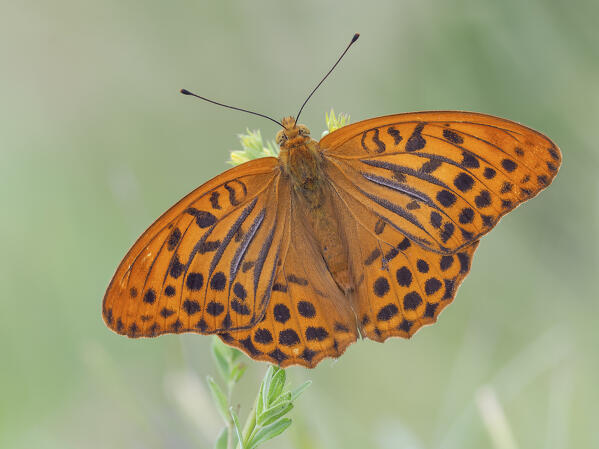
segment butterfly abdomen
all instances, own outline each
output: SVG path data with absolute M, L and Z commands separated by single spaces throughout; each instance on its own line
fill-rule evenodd
M 316 141 L 310 141 L 305 145 L 299 146 L 290 151 L 286 170 L 290 178 L 294 200 L 301 204 L 301 209 L 307 212 L 305 220 L 312 235 L 317 243 L 319 251 L 339 288 L 345 293 L 353 290 L 353 284 L 349 270 L 349 263 L 346 239 L 332 200 L 332 192 L 323 168 L 324 163 Z

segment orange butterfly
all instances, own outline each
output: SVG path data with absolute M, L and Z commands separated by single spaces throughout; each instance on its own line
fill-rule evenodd
M 117 269 L 103 300 L 103 319 L 115 332 L 135 338 L 186 332 L 218 335 L 223 341 L 246 352 L 252 358 L 285 366 L 296 364 L 314 368 L 324 357 L 339 357 L 359 335 L 381 342 L 391 336 L 410 337 L 423 325 L 434 323 L 442 309 L 451 302 L 468 271 L 480 238 L 492 229 L 502 216 L 550 185 L 559 168 L 562 154 L 552 141 L 536 131 L 504 119 L 471 112 L 439 111 L 388 115 L 345 126 L 315 142 L 306 127 L 291 117 L 284 118 L 276 138 L 281 156 L 253 160 L 228 170 L 190 193 L 160 217 L 136 242 Z

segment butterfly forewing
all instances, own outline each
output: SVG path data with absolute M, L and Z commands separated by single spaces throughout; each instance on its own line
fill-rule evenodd
M 340 129 L 324 137 L 319 143 L 331 167 L 329 173 L 332 182 L 341 185 L 348 195 L 367 205 L 380 220 L 391 225 L 422 246 L 441 253 L 451 253 L 477 240 L 494 226 L 501 217 L 522 202 L 534 196 L 551 182 L 556 174 L 561 160 L 561 154 L 555 145 L 543 135 L 513 122 L 481 114 L 456 112 L 427 112 L 388 116 L 357 123 Z M 378 219 L 373 224 L 380 226 Z
M 278 216 L 279 173 L 276 158 L 264 158 L 233 168 L 200 187 L 185 197 L 162 216 L 143 234 L 131 249 L 117 270 L 104 298 L 103 317 L 108 326 L 117 332 L 131 337 L 152 336 L 170 332 L 189 332 L 209 333 L 252 326 L 261 316 L 267 303 L 276 262 L 275 256 L 283 235 L 277 224 Z

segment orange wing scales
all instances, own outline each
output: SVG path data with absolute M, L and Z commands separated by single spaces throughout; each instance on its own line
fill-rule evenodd
M 192 332 L 218 335 L 223 341 L 246 352 L 252 358 L 286 366 L 296 364 L 314 368 L 324 357 L 339 357 L 359 335 L 381 342 L 390 336 L 411 337 L 421 326 L 435 322 L 440 312 L 451 302 L 467 273 L 480 238 L 495 226 L 501 217 L 551 184 L 561 164 L 561 152 L 546 136 L 516 123 L 482 114 L 459 112 L 422 112 L 381 117 L 349 125 L 327 135 L 318 144 L 308 137 L 309 130 L 288 117 L 282 121 L 289 127 L 279 133 L 282 159 L 268 158 L 254 160 L 227 171 L 195 190 L 161 216 L 136 242 L 118 268 L 108 288 L 103 303 L 103 317 L 110 329 L 130 337 L 151 337 L 166 333 Z
M 390 226 L 385 226 L 378 235 L 370 231 L 355 219 L 354 224 L 354 236 L 360 243 L 352 253 L 351 257 L 353 270 L 361 274 L 353 299 L 362 335 L 368 338 L 381 342 L 392 336 L 409 337 L 424 325 L 434 323 L 442 309 L 450 303 L 455 296 L 458 287 L 469 271 L 471 259 L 479 242 L 476 241 L 452 254 L 446 255 L 433 252 L 415 243 Z
M 289 237 L 289 243 L 283 245 L 285 252 L 281 257 L 281 264 L 273 284 L 270 302 L 260 323 L 251 329 L 218 334 L 222 340 L 245 351 L 252 358 L 278 364 L 284 367 L 293 364 L 313 367 L 325 357 L 339 357 L 348 345 L 354 342 L 357 337 L 356 318 L 348 298 L 341 293 L 318 252 L 317 246 L 304 225 L 307 221 L 296 208 L 286 226 L 286 233 Z
M 422 120 L 399 122 L 403 115 L 386 117 L 389 122 L 379 128 L 367 128 L 356 134 L 348 130 L 343 141 L 333 133 L 323 138 L 322 145 L 328 145 L 327 138 L 336 140 L 340 147 L 324 149 L 330 163 L 333 183 L 340 184 L 347 193 L 362 202 L 367 202 L 378 217 L 390 224 L 421 245 L 435 251 L 448 254 L 477 240 L 494 226 L 502 216 L 549 185 L 557 172 L 561 159 L 558 148 L 545 137 L 512 122 L 494 118 L 491 123 L 477 123 L 466 121 L 455 121 L 455 113 L 405 114 Z M 481 116 L 477 114 L 458 113 L 465 119 Z M 433 120 L 427 120 L 427 115 L 440 116 Z M 357 128 L 366 127 L 360 123 Z
M 190 194 L 159 219 L 135 244 L 115 274 L 104 300 L 103 313 L 106 322 L 114 331 L 132 337 L 153 336 L 171 332 L 215 333 L 224 330 L 251 327 L 264 313 L 273 280 L 276 253 L 283 237 L 277 221 L 281 212 L 276 207 L 281 179 L 276 170 L 276 159 L 251 161 L 245 170 L 231 170 L 205 185 Z M 251 174 L 236 176 L 239 172 Z

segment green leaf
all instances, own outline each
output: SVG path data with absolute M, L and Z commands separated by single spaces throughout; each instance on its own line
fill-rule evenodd
M 240 426 L 238 418 L 232 407 L 230 407 L 229 412 L 233 422 L 240 448 L 241 449 L 246 449 L 246 447 L 243 440 Z
M 241 134 L 238 136 L 243 150 L 231 151 L 228 163 L 232 165 L 238 165 L 253 159 L 264 157 L 278 157 L 279 152 L 279 148 L 274 141 L 268 141 L 265 145 L 259 130 L 254 131 L 246 130 L 246 134 Z
M 212 377 L 208 376 L 207 380 L 212 396 L 217 408 L 223 419 L 226 425 L 230 422 L 229 415 L 229 408 L 227 399 L 220 386 L 216 383 Z
M 290 401 L 293 402 L 312 384 L 312 381 L 308 380 L 298 387 L 291 392 L 291 396 Z
M 281 395 L 281 391 L 282 392 L 285 385 L 286 379 L 286 374 L 284 369 L 279 368 L 275 368 L 270 384 L 270 390 L 268 396 L 268 401 L 271 402 Z
M 291 419 L 287 418 L 284 418 L 280 420 L 273 423 L 268 426 L 264 427 L 257 432 L 252 439 L 248 442 L 246 447 L 241 449 L 254 449 L 259 445 L 279 435 L 287 429 L 292 423 Z
M 214 337 L 211 347 L 213 356 L 216 362 L 218 370 L 221 376 L 225 381 L 229 380 L 231 368 L 230 359 L 228 352 L 228 348 L 216 337 Z
M 248 367 L 240 364 L 236 364 L 233 368 L 231 374 L 231 378 L 230 380 L 236 383 L 238 382 L 245 372 L 247 368 Z
M 269 402 L 269 407 L 272 407 L 276 405 L 280 405 L 282 403 L 291 401 L 291 392 L 286 392 L 274 398 Z
M 227 347 L 230 353 L 230 358 L 231 362 L 235 362 L 243 353 L 239 350 L 228 346 Z
M 220 433 L 216 441 L 215 445 L 215 449 L 227 449 L 228 437 L 228 428 L 224 427 Z
M 264 398 L 265 380 L 263 380 L 260 386 L 260 388 L 256 402 L 256 417 L 260 415 L 265 407 L 264 406 Z
M 285 403 L 272 407 L 264 411 L 260 416 L 258 420 L 258 425 L 264 427 L 279 419 L 293 409 L 293 405 L 289 402 L 285 402 Z
M 275 368 L 271 365 L 268 369 L 266 374 L 262 383 L 263 387 L 261 391 L 262 399 L 262 409 L 268 408 L 269 403 L 270 391 Z
M 332 132 L 342 127 L 346 126 L 350 122 L 350 118 L 349 114 L 341 113 L 336 116 L 333 108 L 331 108 L 330 113 L 325 115 L 325 119 L 327 124 L 328 132 Z

